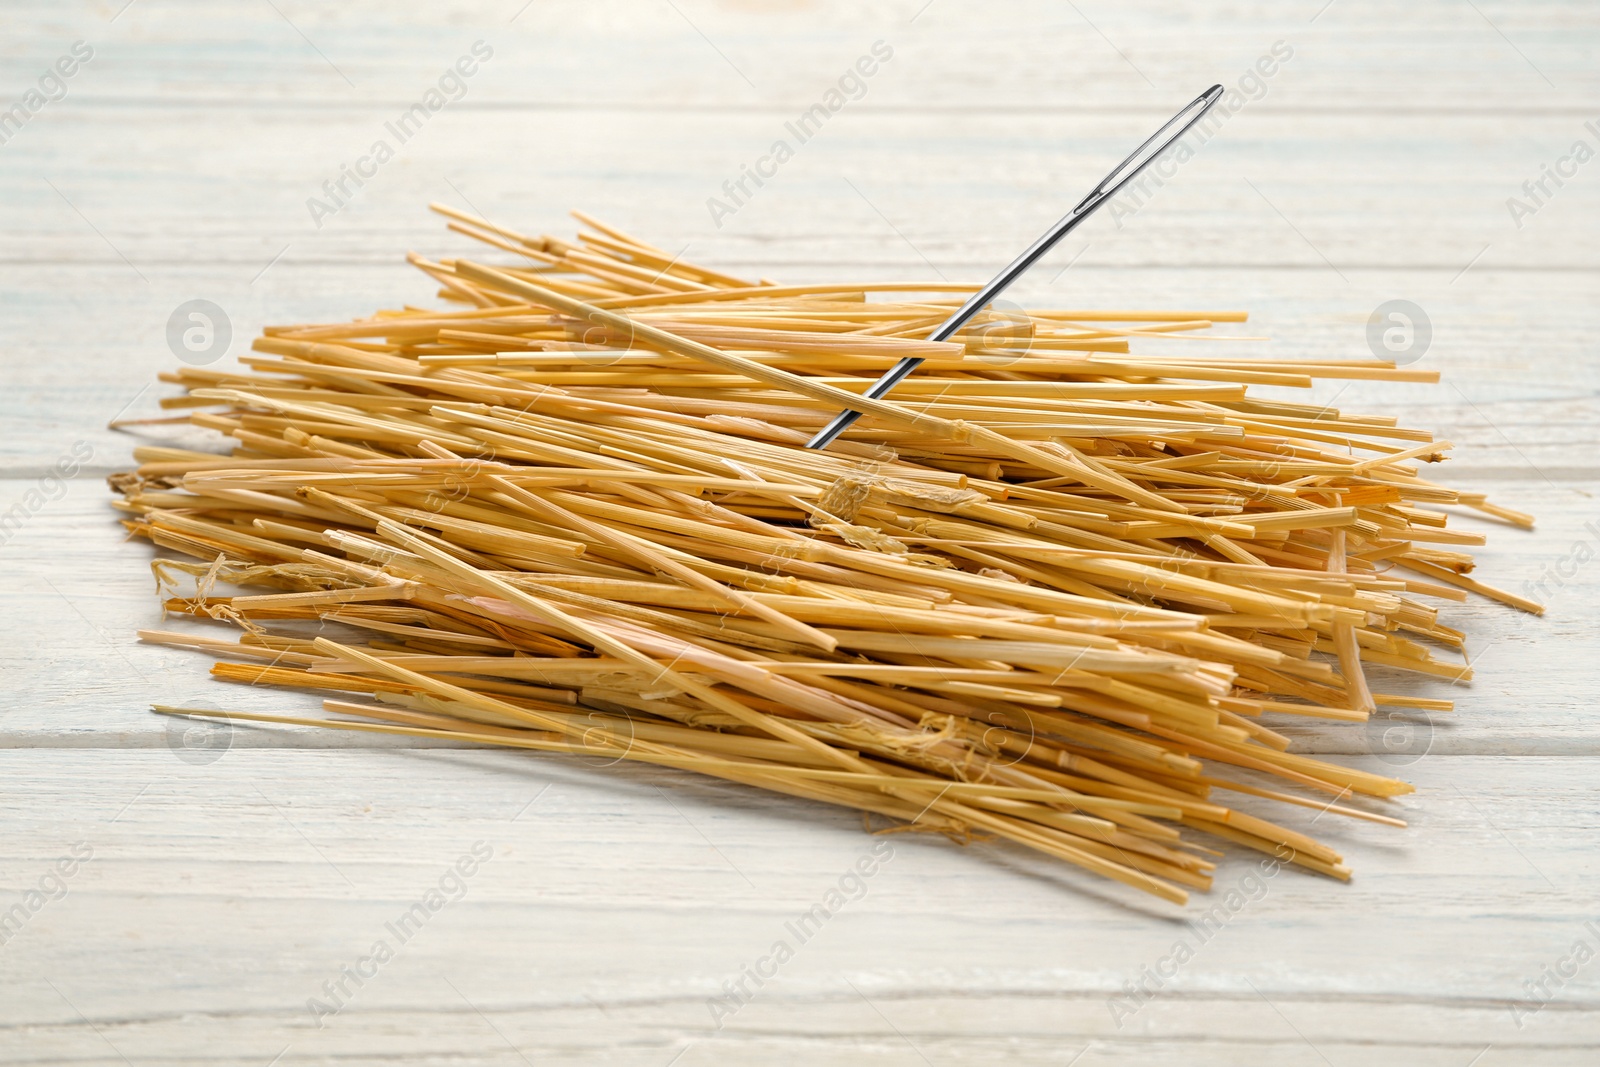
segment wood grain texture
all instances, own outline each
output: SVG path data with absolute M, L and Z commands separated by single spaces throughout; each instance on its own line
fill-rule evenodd
M 0 925 L 18 901 L 26 914 L 0 945 L 0 1064 L 989 1063 L 1587 1065 L 1600 1056 L 1600 964 L 1588 963 L 1533 1014 L 1528 986 L 1594 934 L 1600 732 L 1593 709 L 1600 623 L 1599 494 L 1599 162 L 1588 163 L 1517 226 L 1505 203 L 1600 122 L 1600 13 L 1578 0 L 1186 4 L 645 1 L 337 5 L 104 2 L 8 4 L 0 47 L 0 105 L 9 106 L 77 39 L 96 51 L 55 100 L 0 146 L 0 513 L 39 489 L 49 498 L 2 545 Z M 1211 895 L 1183 914 L 993 844 L 893 837 L 894 858 L 718 1031 L 709 1004 L 872 847 L 855 815 L 676 774 L 313 731 L 232 728 L 192 737 L 144 710 L 154 700 L 284 709 L 303 696 L 207 682 L 204 657 L 134 643 L 135 629 L 162 625 L 144 545 L 121 542 L 100 478 L 127 464 L 136 438 L 104 429 L 109 418 L 157 415 L 168 314 L 198 296 L 228 311 L 236 357 L 263 324 L 350 318 L 432 293 L 400 255 L 464 249 L 422 206 L 437 198 L 529 230 L 567 233 L 575 205 L 705 262 L 788 280 L 931 277 L 983 281 L 1155 124 L 1213 80 L 1233 85 L 1279 40 L 1294 52 L 1179 174 L 1124 215 L 1102 214 L 1018 287 L 1017 299 L 1061 306 L 1246 307 L 1252 321 L 1224 332 L 1273 342 L 1165 342 L 1145 349 L 1367 357 L 1366 317 L 1384 299 L 1412 299 L 1430 315 L 1439 387 L 1320 383 L 1312 397 L 1433 429 L 1459 446 L 1442 476 L 1541 517 L 1532 534 L 1490 525 L 1479 574 L 1516 591 L 1544 581 L 1552 611 L 1538 620 L 1487 604 L 1447 605 L 1479 672 L 1470 688 L 1375 675 L 1375 687 L 1455 697 L 1458 712 L 1362 729 L 1286 726 L 1300 747 L 1415 781 L 1403 831 L 1291 811 L 1287 823 L 1329 837 L 1357 869 L 1350 886 L 1288 872 L 1256 884 L 1248 857 L 1229 853 Z M 340 211 L 317 227 L 305 205 L 478 39 L 495 55 Z M 895 52 L 853 100 L 720 227 L 705 205 L 878 39 Z M 494 856 L 321 1026 L 309 1007 L 478 841 Z M 1115 998 L 1232 888 L 1246 901 L 1153 998 L 1118 1024 Z M 34 910 L 28 896 L 78 841 L 93 853 Z M 94 455 L 61 493 L 40 477 L 80 440 Z
M 213 682 L 205 674 L 212 660 L 203 654 L 133 642 L 132 635 L 141 628 L 177 630 L 233 639 L 234 631 L 221 625 L 162 615 L 149 565 L 157 554 L 146 541 L 125 541 L 99 479 L 88 473 L 71 482 L 63 498 L 48 503 L 0 549 L 15 578 L 0 594 L 0 610 L 6 618 L 40 620 L 27 641 L 0 646 L 0 666 L 14 690 L 39 696 L 9 705 L 0 721 L 0 746 L 160 747 L 171 724 L 147 713 L 153 701 L 300 713 L 317 705 L 307 694 Z M 1441 604 L 1443 621 L 1469 633 L 1467 653 L 1478 671 L 1475 683 L 1462 685 L 1370 667 L 1374 691 L 1410 693 L 1458 701 L 1457 712 L 1415 717 L 1417 737 L 1382 743 L 1387 723 L 1367 730 L 1340 725 L 1317 726 L 1295 716 L 1268 716 L 1266 721 L 1296 738 L 1305 750 L 1352 756 L 1377 755 L 1402 775 L 1418 755 L 1568 754 L 1600 757 L 1600 729 L 1595 728 L 1591 695 L 1600 685 L 1600 663 L 1580 653 L 1600 587 L 1600 561 L 1577 565 L 1573 544 L 1584 542 L 1600 548 L 1600 536 L 1586 530 L 1600 481 L 1549 484 L 1482 477 L 1471 482 L 1510 507 L 1541 511 L 1541 525 L 1527 533 L 1462 515 L 1461 526 L 1489 534 L 1490 545 L 1476 550 L 1482 579 L 1522 593 L 1545 581 L 1551 613 L 1540 619 L 1485 601 Z M 329 731 L 251 732 L 239 743 L 343 748 L 373 745 L 373 739 Z M 1573 576 L 1547 578 L 1565 558 Z M 1541 670 L 1521 666 L 1546 651 Z
M 80 1006 L 128 1059 L 195 1056 L 208 1062 L 263 1062 L 285 1046 L 307 1062 L 378 1062 L 384 1056 L 514 1062 L 497 1029 L 531 1062 L 668 1062 L 676 1051 L 709 1062 L 917 1062 L 911 1042 L 933 1063 L 1061 1063 L 1090 1043 L 1102 1061 L 1179 1062 L 1182 1054 L 1234 1063 L 1377 1062 L 1463 1063 L 1491 1043 L 1505 1062 L 1579 1062 L 1593 1051 L 1592 992 L 1567 991 L 1561 1004 L 1513 1025 L 1510 1005 L 1525 978 L 1558 959 L 1593 916 L 1594 853 L 1584 832 L 1598 814 L 1593 759 L 1457 757 L 1420 763 L 1412 831 L 1315 825 L 1351 855 L 1361 874 L 1346 888 L 1287 871 L 1250 893 L 1251 862 L 1231 856 L 1219 872 L 1217 902 L 1234 886 L 1253 896 L 1202 945 L 1176 908 L 1139 902 L 1009 848 L 900 837 L 865 889 L 803 945 L 784 926 L 821 898 L 871 845 L 855 815 L 638 767 L 585 769 L 499 753 L 289 752 L 230 749 L 209 765 L 189 765 L 165 751 L 0 752 L 6 781 L 17 790 L 8 864 L 29 880 L 80 838 L 93 849 L 61 900 L 48 903 L 8 944 L 1 986 L 10 1015 L 61 1056 L 96 1054 L 67 1000 Z M 318 1030 L 306 1002 L 361 957 L 473 842 L 482 840 L 494 857 Z M 706 1002 L 782 938 L 796 944 L 795 958 L 716 1033 Z M 1118 1028 L 1107 1000 L 1187 936 L 1196 954 L 1171 984 Z

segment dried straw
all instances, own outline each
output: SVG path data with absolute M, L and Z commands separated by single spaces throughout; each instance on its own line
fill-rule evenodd
M 1248 385 L 1306 386 L 1321 377 L 1416 381 L 1437 376 L 1376 361 L 1281 361 L 1135 355 L 1130 341 L 1193 337 L 1245 314 L 1216 310 L 987 312 L 948 343 L 922 340 L 969 288 L 920 282 L 791 286 L 752 282 L 684 261 L 587 216 L 575 241 L 525 235 L 437 204 L 455 229 L 517 256 L 503 266 L 411 256 L 455 310 L 403 307 L 349 323 L 269 327 L 239 371 L 187 367 L 161 376 L 187 391 L 162 403 L 226 439 L 226 453 L 141 446 L 136 470 L 112 477 L 128 530 L 193 561 L 157 560 L 158 576 L 194 575 L 197 592 L 165 600 L 167 610 L 239 626 L 237 642 L 150 629 L 142 639 L 210 653 L 216 678 L 324 692 L 326 717 L 158 707 L 165 712 L 457 740 L 674 767 L 884 816 L 895 828 L 1004 838 L 1177 903 L 1210 886 L 1214 852 L 1181 835 L 1180 825 L 1342 879 L 1351 872 L 1326 844 L 1215 799 L 1228 792 L 1399 826 L 1399 819 L 1340 802 L 1409 793 L 1404 782 L 1295 754 L 1274 724 L 1307 719 L 1360 724 L 1381 704 L 1447 710 L 1449 702 L 1373 694 L 1363 671 L 1372 664 L 1465 681 L 1470 669 L 1434 653 L 1463 643 L 1427 601 L 1479 593 L 1532 612 L 1539 606 L 1468 577 L 1478 536 L 1447 529 L 1447 505 L 1527 528 L 1531 518 L 1421 476 L 1451 445 L 1383 418 L 1247 396 Z M 906 354 L 928 361 L 886 401 L 860 395 L 878 374 Z M 801 446 L 841 406 L 867 416 L 826 453 Z M 274 591 L 217 595 L 217 582 Z

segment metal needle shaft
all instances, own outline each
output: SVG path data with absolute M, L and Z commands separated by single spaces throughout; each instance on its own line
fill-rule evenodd
M 1110 173 L 1064 217 L 972 296 L 928 337 L 933 341 L 944 341 L 954 334 L 1050 249 L 1137 175 L 1205 115 L 1223 94 L 1222 85 L 1214 85 L 1177 113 Z M 899 361 L 866 391 L 867 398 L 880 399 L 924 361 L 920 358 L 908 357 Z M 808 442 L 806 448 L 823 449 L 861 416 L 860 412 L 848 408 L 838 415 Z

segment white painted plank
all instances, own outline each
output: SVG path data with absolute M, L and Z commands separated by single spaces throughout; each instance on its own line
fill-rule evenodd
M 1436 297 L 1419 288 L 1375 290 L 1361 297 L 1328 289 L 1307 272 L 1243 270 L 1084 270 L 1081 263 L 1032 295 L 1050 306 L 1246 307 L 1253 321 L 1216 327 L 1221 336 L 1270 336 L 1269 344 L 1136 341 L 1137 351 L 1226 353 L 1294 358 L 1372 358 L 1366 344 L 1366 318 L 1379 301 L 1404 292 L 1431 310 L 1436 343 L 1416 366 L 1441 370 L 1439 385 L 1329 381 L 1308 390 L 1263 391 L 1301 402 L 1330 403 L 1346 411 L 1390 415 L 1456 443 L 1455 458 L 1436 472 L 1444 480 L 1481 476 L 1563 482 L 1594 477 L 1600 425 L 1600 365 L 1593 356 L 1592 324 L 1600 310 L 1587 275 L 1471 272 L 1448 294 Z M 94 449 L 93 470 L 103 473 L 126 466 L 138 438 L 105 429 L 112 417 L 160 417 L 158 399 L 178 391 L 154 381 L 158 372 L 181 367 L 164 340 L 167 319 L 179 304 L 201 296 L 223 306 L 233 326 L 232 359 L 243 353 L 265 324 L 350 319 L 405 302 L 435 303 L 428 280 L 402 263 L 355 266 L 283 262 L 253 285 L 244 268 L 173 268 L 145 286 L 121 267 L 0 266 L 0 334 L 8 339 L 0 358 L 8 388 L 0 396 L 0 415 L 10 431 L 0 440 L 0 476 L 36 478 L 81 439 Z M 930 276 L 925 267 L 824 271 L 772 263 L 761 268 L 782 278 Z M 438 239 L 419 247 L 460 251 L 460 246 Z
M 807 102 L 875 38 L 887 39 L 909 63 L 899 82 L 882 88 L 883 103 L 914 109 L 1166 107 L 1168 95 L 1195 92 L 1214 81 L 1234 83 L 1275 39 L 1290 42 L 1306 62 L 1294 81 L 1276 83 L 1264 104 L 1308 110 L 1546 111 L 1591 106 L 1596 82 L 1592 10 L 1577 2 L 1526 4 L 1489 0 L 1473 7 L 1434 0 L 1397 7 L 1375 0 L 1283 5 L 1261 0 L 1200 8 L 1173 0 L 1129 6 L 1098 2 L 1063 5 L 1037 0 L 979 5 L 909 0 L 867 5 L 835 0 L 790 4 L 723 4 L 691 0 L 659 5 L 620 0 L 546 0 L 527 8 L 510 0 L 471 0 L 443 17 L 425 6 L 361 2 L 329 7 L 302 0 L 221 8 L 196 0 L 135 6 L 112 22 L 123 1 L 62 5 L 38 1 L 13 6 L 26 31 L 4 58 L 14 81 L 54 56 L 54 43 L 89 37 L 101 51 L 100 82 L 82 81 L 84 101 L 114 98 L 116 89 L 164 101 L 193 99 L 251 106 L 289 102 L 326 106 L 376 98 L 405 99 L 475 37 L 488 39 L 508 61 L 495 100 L 573 106 L 746 108 L 762 104 Z
M 1599 970 L 1585 969 L 1559 989 L 1559 1004 L 1515 1022 L 1510 1001 L 1589 932 L 1596 861 L 1584 831 L 1600 813 L 1593 759 L 1445 757 L 1420 766 L 1424 791 L 1408 803 L 1414 829 L 1316 824 L 1351 856 L 1358 875 L 1348 886 L 1287 871 L 1254 883 L 1250 861 L 1230 856 L 1217 883 L 1253 895 L 1202 943 L 1176 912 L 1003 847 L 892 837 L 893 856 L 804 945 L 783 925 L 823 897 L 872 845 L 855 815 L 638 767 L 589 771 L 513 754 L 233 751 L 207 766 L 182 763 L 167 752 L 0 752 L 10 818 L 0 857 L 7 901 L 31 885 L 78 839 L 94 854 L 5 946 L 0 975 L 1 1062 L 115 1062 L 110 1045 L 134 1062 L 264 1063 L 288 1044 L 287 1062 L 518 1062 L 507 1040 L 530 1062 L 665 1063 L 688 1045 L 680 1063 L 813 1062 L 1062 1063 L 1093 1042 L 1081 1063 L 1141 1062 L 1462 1064 L 1490 1045 L 1480 1064 L 1593 1062 Z M 494 850 L 457 901 L 439 911 L 319 1030 L 305 1002 L 370 951 L 395 919 L 478 840 Z M 716 1033 L 707 999 L 787 936 L 796 956 Z M 1107 999 L 1187 936 L 1196 954 L 1154 998 L 1117 1026 Z
M 310 694 L 210 682 L 208 655 L 135 643 L 134 632 L 142 628 L 189 630 L 233 640 L 238 632 L 222 625 L 163 617 L 148 565 L 156 553 L 147 542 L 125 542 L 105 485 L 88 474 L 71 482 L 63 499 L 45 502 L 0 550 L 10 580 L 0 592 L 0 613 L 28 626 L 28 640 L 0 645 L 0 664 L 14 698 L 0 722 L 0 745 L 166 745 L 168 723 L 148 713 L 148 704 L 199 702 L 241 710 L 313 711 L 320 702 Z M 1471 483 L 1510 507 L 1540 511 L 1541 525 L 1532 533 L 1464 516 L 1462 527 L 1489 533 L 1476 576 L 1517 592 L 1549 598 L 1549 615 L 1539 619 L 1487 600 L 1439 604 L 1443 621 L 1466 631 L 1477 680 L 1465 686 L 1396 671 L 1372 669 L 1374 689 L 1456 699 L 1458 711 L 1365 727 L 1343 724 L 1316 727 L 1289 716 L 1273 718 L 1310 751 L 1356 755 L 1377 754 L 1372 767 L 1407 775 L 1416 756 L 1429 753 L 1600 754 L 1600 726 L 1594 719 L 1591 696 L 1600 686 L 1600 665 L 1590 653 L 1600 629 L 1600 523 L 1593 523 L 1597 481 L 1560 484 L 1480 479 Z M 271 733 L 250 743 L 347 746 L 373 742 L 319 732 L 287 740 Z M 29 482 L 11 479 L 0 486 L 15 493 Z
M 938 3 L 862 100 L 842 113 L 736 215 L 715 228 L 704 201 L 779 136 L 793 105 L 737 103 L 695 91 L 702 78 L 732 76 L 706 43 L 666 7 L 626 20 L 609 7 L 542 8 L 532 14 L 568 34 L 507 47 L 459 106 L 440 114 L 335 217 L 316 229 L 304 202 L 382 132 L 400 91 L 330 92 L 335 73 L 269 9 L 196 21 L 181 8 L 130 11 L 74 92 L 6 144 L 0 191 L 15 210 L 4 251 L 9 380 L 27 387 L 4 398 L 25 425 L 0 448 L 0 469 L 26 474 L 132 399 L 166 360 L 161 330 L 177 303 L 204 294 L 231 310 L 240 349 L 264 321 L 353 316 L 403 293 L 424 300 L 429 289 L 396 265 L 403 248 L 458 249 L 421 205 L 434 197 L 466 203 L 529 229 L 566 230 L 565 206 L 578 203 L 713 263 L 786 277 L 983 277 L 1115 160 L 1146 126 L 1117 78 L 1074 83 L 1070 109 L 1004 106 L 1004 79 L 984 57 L 1019 34 L 1062 31 L 1069 18 L 1018 5 L 1009 19 Z M 1507 98 L 1466 92 L 1468 37 L 1522 65 L 1511 40 L 1438 6 L 1396 21 L 1373 8 L 1340 4 L 1314 25 L 1324 50 L 1302 53 L 1134 218 L 1098 217 L 1017 293 L 1049 303 L 1248 306 L 1276 354 L 1366 356 L 1365 318 L 1380 301 L 1403 295 L 1428 309 L 1437 335 L 1427 362 L 1451 376 L 1442 389 L 1331 385 L 1315 395 L 1372 410 L 1428 414 L 1467 464 L 1558 478 L 1593 468 L 1595 243 L 1578 237 L 1592 225 L 1600 184 L 1575 179 L 1519 230 L 1504 201 L 1583 131 L 1581 110 L 1507 111 Z M 710 12 L 742 38 L 804 26 L 799 45 L 762 58 L 762 72 L 798 81 L 863 31 L 910 15 L 831 6 L 794 13 Z M 378 43 L 390 69 L 409 69 L 446 44 L 425 19 L 405 13 L 357 36 L 356 17 L 292 9 L 307 31 Z M 1279 29 L 1268 9 L 1246 4 L 1205 28 L 1175 11 L 1149 18 L 1139 33 L 1211 48 Z M 599 109 L 528 104 L 541 79 L 556 87 L 641 86 L 637 96 Z M 1337 73 L 1359 91 L 1351 109 L 1282 103 L 1299 76 Z M 1530 21 L 1551 48 L 1583 50 L 1578 12 L 1552 5 Z M 1347 77 L 1351 63 L 1381 63 L 1368 45 L 1382 27 L 1403 38 L 1411 57 L 1367 81 Z M 1013 51 L 1003 77 L 1028 85 L 1081 68 L 1036 61 L 1049 47 Z M 144 84 L 158 57 L 182 49 L 203 33 L 207 58 Z M 603 30 L 607 46 L 658 48 L 653 63 L 592 63 Z M 1443 87 L 1457 107 L 1404 110 Z M 461 14 L 463 35 L 495 10 L 485 5 Z M 1398 110 L 1374 120 L 1369 84 Z M 48 17 L 30 27 L 42 50 L 57 28 Z M 689 69 L 669 85 L 648 84 L 657 72 Z M 956 65 L 944 51 L 960 46 L 980 57 Z M 298 70 L 277 94 L 260 80 Z M 973 19 L 987 20 L 992 33 L 966 33 Z
M 389 1063 L 1069 1063 L 1266 1063 L 1577 1064 L 1596 1059 L 1594 965 L 1519 1028 L 1510 1003 L 1587 933 L 1595 871 L 1595 571 L 1570 565 L 1595 513 L 1596 182 L 1586 170 L 1517 229 L 1505 201 L 1585 132 L 1600 78 L 1594 10 L 1580 3 L 1213 5 L 814 3 L 800 5 L 472 2 L 440 13 L 413 5 L 12 4 L 0 50 L 0 103 L 80 37 L 98 50 L 69 91 L 0 149 L 5 242 L 0 249 L 0 509 L 20 500 L 77 440 L 95 449 L 83 475 L 4 544 L 0 779 L 7 787 L 0 904 L 19 898 L 76 839 L 96 854 L 0 951 L 0 1063 Z M 1405 686 L 1460 698 L 1461 710 L 1406 738 L 1338 729 L 1296 729 L 1299 745 L 1416 781 L 1408 831 L 1318 824 L 1358 869 L 1352 886 L 1283 873 L 1119 1030 L 1106 999 L 1184 936 L 1174 911 L 1006 849 L 894 838 L 896 859 L 718 1034 L 705 1003 L 870 846 L 854 815 L 638 767 L 598 770 L 480 750 L 401 751 L 379 739 L 236 728 L 214 762 L 180 759 L 151 699 L 305 706 L 303 696 L 203 684 L 204 657 L 128 644 L 133 629 L 160 623 L 142 544 L 118 544 L 98 476 L 125 463 L 132 440 L 102 430 L 112 414 L 153 414 L 165 319 L 179 301 L 207 295 L 234 317 L 236 354 L 264 323 L 351 317 L 430 290 L 398 263 L 403 249 L 450 250 L 424 200 L 468 201 L 505 223 L 562 232 L 579 205 L 709 262 L 788 278 L 985 276 L 1199 86 L 1237 77 L 1277 39 L 1296 55 L 1135 218 L 1100 218 L 1018 295 L 1059 305 L 1247 306 L 1279 356 L 1365 355 L 1365 317 L 1384 298 L 1415 299 L 1433 316 L 1443 387 L 1319 386 L 1316 398 L 1433 427 L 1462 446 L 1448 472 L 1542 518 L 1532 535 L 1496 528 L 1479 574 L 1516 590 L 1563 569 L 1546 620 L 1487 605 L 1447 606 L 1446 620 L 1467 629 L 1480 680 L 1473 687 Z M 469 90 L 319 231 L 304 201 L 478 37 L 497 50 Z M 720 229 L 704 203 L 878 37 L 896 50 L 869 88 Z M 494 844 L 496 858 L 322 1030 L 305 1004 L 477 839 Z M 1237 885 L 1248 861 L 1230 853 L 1217 885 Z
M 15 212 L 6 261 L 128 263 L 128 281 L 193 262 L 236 262 L 248 280 L 289 244 L 284 262 L 389 261 L 409 245 L 437 243 L 438 222 L 421 211 L 427 200 L 467 201 L 495 220 L 534 231 L 567 226 L 566 208 L 578 206 L 649 234 L 658 244 L 694 242 L 695 255 L 737 265 L 888 264 L 985 276 L 1064 212 L 1192 93 L 1148 114 L 920 114 L 844 109 L 804 144 L 788 128 L 790 109 L 730 114 L 446 109 L 404 144 L 385 128 L 401 109 L 390 103 L 325 112 L 291 108 L 81 106 L 70 96 L 5 144 L 0 186 Z M 1315 271 L 1327 288 L 1390 284 L 1435 271 L 1440 289 L 1478 257 L 1474 270 L 1595 270 L 1595 245 L 1574 235 L 1592 232 L 1600 185 L 1584 168 L 1518 227 L 1506 204 L 1581 137 L 1597 142 L 1578 116 L 1398 115 L 1376 122 L 1366 115 L 1260 113 L 1246 109 L 1231 119 L 1174 174 L 1125 193 L 1062 247 L 1059 264 L 1090 244 L 1080 266 L 1252 266 Z M 769 153 L 780 138 L 795 152 L 762 187 L 729 193 L 722 186 Z M 339 196 L 323 189 L 381 140 L 396 153 L 360 186 L 348 182 Z M 719 221 L 707 207 L 713 195 L 737 211 Z M 318 220 L 307 207 L 314 196 L 339 211 Z

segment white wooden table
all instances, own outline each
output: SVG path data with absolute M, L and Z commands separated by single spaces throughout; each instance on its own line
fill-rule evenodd
M 10 106 L 81 39 L 94 53 L 0 148 L 1 511 L 21 503 L 25 518 L 1 545 L 0 1064 L 884 1063 L 1581 1065 L 1600 1061 L 1600 961 L 1551 981 L 1578 941 L 1600 950 L 1600 714 L 1597 433 L 1600 162 L 1586 162 L 1517 226 L 1506 202 L 1581 139 L 1600 149 L 1600 14 L 1584 0 L 1240 3 L 751 3 L 663 0 L 338 6 L 296 0 L 31 2 L 0 13 L 0 105 Z M 934 276 L 977 282 L 1055 218 L 1165 116 L 1214 80 L 1234 86 L 1280 40 L 1292 52 L 1206 147 L 1129 217 L 1100 216 L 1028 277 L 1017 298 L 1060 306 L 1246 307 L 1281 355 L 1366 357 L 1366 317 L 1384 299 L 1411 299 L 1428 312 L 1441 386 L 1319 386 L 1318 397 L 1430 427 L 1459 445 L 1449 475 L 1541 517 L 1534 534 L 1495 527 L 1480 572 L 1513 590 L 1559 571 L 1543 620 L 1485 604 L 1447 607 L 1479 670 L 1473 687 L 1390 681 L 1461 703 L 1406 735 L 1344 727 L 1296 731 L 1302 749 L 1409 777 L 1408 830 L 1317 822 L 1357 869 L 1351 885 L 1287 872 L 1270 881 L 1134 1013 L 1113 998 L 1192 934 L 1183 913 L 1007 848 L 896 837 L 892 861 L 718 1029 L 709 1006 L 873 845 L 853 815 L 670 773 L 314 732 L 245 729 L 188 739 L 146 710 L 153 701 L 300 709 L 301 697 L 208 683 L 203 657 L 133 643 L 134 629 L 160 623 L 144 545 L 121 542 L 101 478 L 128 465 L 135 438 L 103 428 L 113 416 L 156 416 L 168 316 L 183 300 L 209 298 L 228 312 L 237 356 L 263 324 L 351 317 L 431 295 L 401 253 L 462 248 L 422 206 L 439 199 L 536 232 L 570 233 L 565 208 L 579 206 L 704 262 L 786 279 Z M 853 99 L 719 227 L 706 205 L 880 39 L 894 51 Z M 320 229 L 305 206 L 480 39 L 493 55 Z M 443 883 L 448 900 L 400 945 L 389 925 Z M 1245 883 L 1250 861 L 1231 854 L 1202 910 Z M 64 487 L 44 474 L 75 448 L 93 455 Z M 466 877 L 447 873 L 472 848 L 493 853 Z M 1543 980 L 1551 1003 L 1534 1012 L 1529 985 Z

